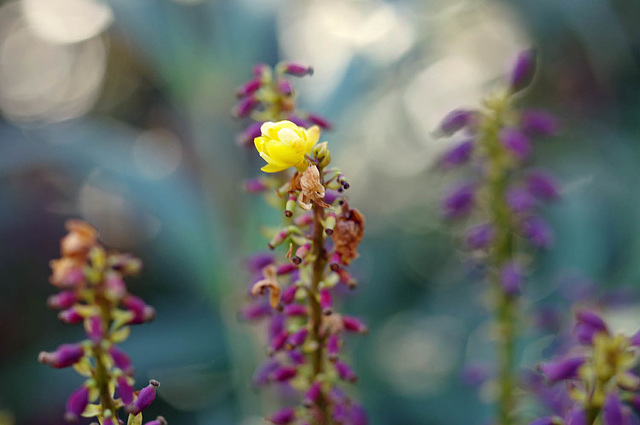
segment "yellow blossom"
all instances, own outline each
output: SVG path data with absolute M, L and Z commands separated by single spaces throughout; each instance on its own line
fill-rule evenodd
M 254 143 L 260 155 L 268 163 L 260 170 L 271 173 L 282 171 L 291 167 L 295 167 L 302 172 L 306 168 L 305 155 L 309 153 L 313 147 L 319 140 L 320 131 L 318 126 L 313 126 L 307 129 L 298 126 L 290 121 L 284 120 L 276 123 L 272 122 L 265 122 L 261 127 L 262 136 L 255 138 Z

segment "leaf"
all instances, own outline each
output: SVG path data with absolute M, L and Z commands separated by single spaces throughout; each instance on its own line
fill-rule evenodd
M 124 341 L 129 337 L 130 333 L 130 327 L 126 326 L 111 334 L 111 339 L 113 343 L 119 343 Z
M 130 414 L 128 418 L 128 420 L 127 425 L 141 425 L 142 423 L 142 414 L 140 413 L 134 416 Z
M 97 404 L 88 404 L 83 413 L 82 414 L 83 417 L 94 417 L 101 413 L 101 405 Z
M 80 361 L 73 365 L 73 367 L 76 371 L 79 374 L 86 377 L 91 377 L 92 373 L 91 372 L 91 364 L 88 358 L 84 357 L 80 360 Z

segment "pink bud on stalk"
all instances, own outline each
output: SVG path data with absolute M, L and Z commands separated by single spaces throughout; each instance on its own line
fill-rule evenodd
M 39 362 L 55 368 L 65 368 L 73 365 L 79 361 L 84 355 L 84 347 L 80 344 L 63 344 L 54 352 L 40 352 L 38 358 Z
M 282 64 L 282 72 L 293 76 L 302 77 L 308 75 L 313 75 L 314 71 L 313 67 L 291 62 Z
M 333 311 L 332 308 L 333 302 L 331 294 L 329 289 L 324 289 L 320 290 L 319 301 L 322 311 L 324 315 L 331 315 Z
M 158 381 L 154 380 L 150 380 L 149 385 L 141 390 L 140 391 L 136 400 L 133 404 L 127 407 L 127 411 L 134 416 L 138 414 L 148 407 L 154 400 L 156 396 L 156 389 L 160 385 Z

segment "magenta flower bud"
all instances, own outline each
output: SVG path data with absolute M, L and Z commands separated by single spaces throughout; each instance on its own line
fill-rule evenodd
M 548 136 L 557 134 L 559 130 L 559 125 L 557 119 L 551 114 L 544 111 L 534 110 L 529 110 L 522 112 L 520 120 L 520 128 L 527 133 L 536 136 Z
M 257 371 L 253 374 L 252 382 L 254 386 L 261 386 L 266 385 L 270 381 L 270 377 L 274 371 L 280 367 L 279 363 L 275 360 L 268 360 L 259 367 Z
M 470 124 L 474 118 L 475 112 L 470 110 L 457 109 L 449 113 L 443 120 L 440 125 L 440 131 L 446 135 L 451 135 L 462 129 Z
M 495 230 L 492 224 L 487 223 L 476 225 L 467 230 L 465 236 L 465 242 L 466 246 L 470 249 L 482 249 L 486 248 L 493 242 L 495 235 Z
M 329 261 L 330 269 L 334 271 L 338 271 L 342 262 L 342 258 L 340 254 L 338 252 L 334 252 L 330 257 Z
M 306 359 L 304 354 L 299 350 L 296 349 L 292 349 L 287 352 L 289 356 L 289 358 L 294 365 L 301 365 L 306 363 Z
M 271 240 L 268 245 L 269 249 L 273 250 L 276 247 L 280 245 L 288 238 L 292 231 L 288 228 L 284 228 L 277 233 L 276 234 Z
M 257 122 L 254 122 L 248 125 L 245 130 L 239 133 L 236 138 L 238 145 L 249 148 L 253 148 L 254 144 L 253 143 L 254 139 L 261 135 L 261 125 L 263 124 L 262 120 Z
M 343 362 L 338 360 L 335 363 L 336 370 L 340 379 L 351 382 L 355 382 L 357 380 L 357 376 L 350 366 Z
M 339 268 L 337 271 L 339 278 L 340 282 L 345 285 L 350 289 L 354 289 L 357 285 L 356 281 L 347 270 L 343 268 Z
M 303 404 L 305 407 L 309 408 L 313 406 L 319 398 L 322 392 L 321 382 L 315 381 L 310 386 L 306 392 L 304 397 Z
M 294 219 L 294 224 L 299 227 L 305 227 L 310 225 L 313 221 L 313 216 L 310 214 L 304 214 L 299 216 Z
M 68 399 L 66 405 L 65 420 L 70 422 L 74 422 L 78 420 L 86 408 L 89 402 L 89 388 L 83 386 L 73 392 Z
M 290 408 L 285 408 L 278 411 L 272 414 L 266 421 L 270 422 L 275 425 L 287 425 L 293 422 L 296 418 L 295 411 L 293 408 L 289 407 Z
M 104 337 L 106 333 L 104 322 L 101 316 L 93 316 L 88 318 L 87 322 L 85 324 L 85 328 L 87 335 L 91 341 L 95 344 L 99 344 Z
M 264 73 L 269 71 L 270 67 L 266 64 L 262 63 L 259 63 L 253 66 L 253 74 L 258 77 L 261 77 Z
M 500 274 L 500 284 L 504 292 L 509 295 L 513 295 L 517 294 L 520 290 L 523 278 L 523 273 L 519 265 L 515 261 L 511 261 L 506 263 L 501 267 Z
M 311 123 L 317 125 L 321 128 L 326 130 L 330 130 L 332 128 L 332 124 L 326 119 L 318 115 L 311 113 L 309 115 L 308 113 L 308 118 Z
M 268 188 L 264 183 L 261 178 L 253 178 L 255 179 L 250 179 L 244 182 L 244 188 L 247 192 L 254 193 L 259 193 L 264 191 L 268 189 Z
M 440 160 L 441 165 L 446 168 L 450 168 L 464 164 L 468 162 L 470 158 L 473 151 L 473 140 L 467 140 L 445 152 L 442 156 Z
M 555 179 L 548 173 L 540 171 L 535 171 L 528 174 L 525 178 L 525 185 L 530 193 L 535 197 L 541 200 L 546 201 L 556 200 L 560 197 L 559 190 L 559 186 Z
M 360 320 L 353 317 L 347 316 L 343 316 L 343 325 L 345 330 L 362 334 L 367 334 L 368 330 L 367 326 Z
M 313 75 L 314 71 L 313 67 L 291 62 L 283 63 L 283 72 L 290 75 L 301 77 L 308 75 Z
M 154 380 L 150 380 L 149 385 L 145 387 L 139 391 L 138 396 L 134 403 L 130 405 L 127 409 L 128 412 L 133 415 L 137 415 L 151 405 L 154 400 L 156 396 L 156 391 L 159 386 L 159 382 Z
M 289 336 L 289 332 L 286 330 L 282 330 L 276 335 L 272 338 L 269 349 L 269 354 L 272 355 L 277 352 L 283 349 L 287 340 Z
M 319 299 L 319 303 L 321 307 L 323 314 L 328 315 L 332 314 L 333 310 L 332 311 L 333 300 L 329 289 L 325 288 L 325 289 L 320 290 Z
M 576 357 L 574 358 L 564 359 L 553 361 L 539 365 L 539 369 L 547 378 L 550 383 L 553 384 L 559 381 L 570 379 L 577 378 L 579 369 L 586 360 L 582 357 Z
M 259 102 L 254 96 L 248 96 L 239 101 L 234 108 L 232 112 L 237 118 L 248 116 L 251 112 L 251 111 L 257 107 Z
M 289 380 L 296 376 L 297 372 L 297 368 L 292 366 L 282 366 L 277 369 L 272 373 L 271 377 L 273 381 L 278 382 L 284 382 Z
M 84 317 L 79 313 L 75 307 L 70 308 L 62 311 L 58 314 L 58 319 L 62 322 L 68 324 L 76 324 L 84 322 Z
M 288 317 L 297 317 L 306 316 L 307 314 L 307 310 L 306 306 L 299 304 L 291 304 L 284 307 L 284 314 Z
M 326 347 L 328 356 L 331 361 L 335 361 L 338 359 L 338 355 L 340 348 L 340 342 L 339 338 L 337 334 L 332 334 L 327 338 Z
M 287 119 L 287 120 L 292 122 L 298 126 L 301 127 L 305 128 L 309 127 L 309 123 L 307 120 L 295 115 L 290 115 Z
M 352 425 L 368 425 L 368 418 L 366 413 L 364 409 L 361 405 L 356 404 L 352 405 L 349 414 L 349 423 Z
M 513 92 L 517 92 L 526 88 L 530 85 L 533 80 L 536 71 L 537 61 L 537 55 L 535 49 L 529 49 L 520 53 L 516 60 L 511 76 L 510 83 L 510 87 Z
M 255 273 L 257 272 L 261 272 L 263 268 L 269 265 L 274 263 L 275 260 L 273 254 L 269 253 L 257 253 L 248 258 L 245 263 L 247 268 L 251 271 Z
M 298 265 L 302 263 L 303 259 L 307 256 L 310 251 L 311 247 L 311 244 L 307 243 L 307 244 L 302 245 L 296 250 L 295 255 L 292 260 L 294 264 Z
M 330 205 L 334 203 L 341 195 L 340 193 L 334 190 L 328 189 L 325 192 L 325 194 L 324 201 Z
M 155 318 L 155 311 L 153 307 L 149 306 L 141 299 L 135 296 L 129 294 L 122 299 L 122 305 L 128 310 L 133 313 L 133 318 L 129 322 L 129 324 L 139 324 L 151 321 Z
M 446 193 L 441 202 L 442 212 L 445 218 L 452 219 L 461 217 L 467 215 L 473 208 L 475 204 L 475 187 L 471 184 L 465 183 L 456 186 L 452 188 Z
M 303 344 L 308 336 L 308 332 L 307 328 L 303 328 L 289 336 L 288 341 L 288 345 L 289 343 L 292 347 L 297 347 Z
M 532 209 L 536 204 L 536 200 L 532 194 L 528 191 L 522 188 L 518 187 L 512 187 L 507 190 L 506 196 L 506 201 L 511 210 L 516 213 L 520 213 L 528 211 Z
M 624 419 L 622 409 L 622 405 L 620 399 L 615 391 L 611 391 L 608 395 L 605 401 L 603 408 L 603 412 L 602 417 L 603 421 L 603 425 L 622 425 L 626 423 Z
M 262 86 L 262 82 L 260 78 L 256 78 L 251 80 L 250 80 L 238 88 L 236 92 L 237 97 L 244 97 L 252 94 L 258 90 Z
M 155 420 L 145 423 L 145 425 L 167 425 L 167 422 L 164 417 L 160 416 L 158 416 Z
M 123 403 L 127 405 L 131 404 L 134 400 L 134 390 L 132 386 L 129 382 L 126 376 L 121 375 L 117 379 L 117 388 L 118 394 Z
M 63 291 L 59 293 L 51 296 L 47 300 L 47 304 L 49 308 L 56 309 L 66 309 L 72 306 L 78 301 L 78 296 L 76 292 L 72 291 Z
M 587 423 L 586 414 L 582 408 L 572 408 L 568 413 L 564 420 L 565 425 L 591 425 Z
M 105 279 L 105 286 L 107 291 L 110 296 L 119 299 L 125 296 L 127 291 L 126 285 L 124 281 L 120 275 L 116 273 L 109 273 Z
M 282 80 L 278 82 L 278 89 L 280 93 L 286 96 L 289 96 L 293 94 L 293 87 L 290 81 L 285 79 Z
M 64 344 L 59 346 L 55 352 L 41 352 L 38 357 L 39 362 L 55 368 L 65 368 L 76 364 L 84 355 L 84 347 L 80 344 Z
M 116 346 L 114 345 L 109 348 L 108 351 L 112 358 L 115 366 L 126 374 L 129 375 L 133 375 L 134 371 L 134 368 L 131 360 L 127 354 Z
M 513 154 L 518 160 L 525 160 L 532 153 L 532 146 L 527 136 L 519 130 L 512 128 L 502 128 L 499 133 L 499 138 L 503 146 Z
M 530 242 L 534 246 L 545 249 L 550 247 L 553 243 L 554 239 L 553 233 L 551 227 L 542 219 L 538 217 L 528 217 L 522 221 L 520 225 L 522 233 Z
M 608 334 L 609 332 L 607 327 L 603 320 L 594 312 L 587 310 L 578 310 L 575 315 L 576 321 L 573 332 L 579 342 L 585 345 L 591 345 L 594 336 L 598 333 L 604 333 Z
M 294 285 L 292 285 L 282 292 L 281 298 L 281 302 L 286 305 L 292 303 L 295 299 L 295 297 L 298 287 Z
M 276 271 L 277 275 L 284 275 L 289 274 L 294 271 L 297 270 L 297 266 L 294 264 L 289 263 L 285 263 L 285 264 L 278 265 Z
M 111 416 L 109 417 L 105 417 L 103 420 L 102 425 L 118 425 L 120 424 L 115 422 L 117 421 Z

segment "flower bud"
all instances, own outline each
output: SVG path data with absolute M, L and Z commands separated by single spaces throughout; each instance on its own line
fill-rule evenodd
M 113 345 L 109 348 L 108 352 L 112 358 L 115 366 L 123 372 L 128 375 L 133 375 L 134 371 L 134 368 L 131 360 L 127 354 L 115 345 Z
M 298 347 L 304 343 L 308 335 L 308 331 L 307 328 L 303 328 L 298 331 L 292 334 L 288 339 L 288 343 L 291 347 L 290 349 L 294 347 Z
M 286 62 L 278 65 L 279 69 L 284 73 L 298 77 L 302 77 L 308 75 L 313 75 L 314 71 L 313 67 L 291 62 Z
M 155 420 L 148 422 L 144 425 L 167 425 L 167 422 L 164 417 L 160 416 L 158 416 Z
M 273 355 L 275 353 L 283 349 L 287 340 L 289 336 L 289 332 L 287 330 L 283 330 L 278 333 L 272 338 L 269 349 L 269 355 Z
M 68 399 L 66 405 L 65 420 L 70 422 L 74 422 L 78 420 L 86 408 L 89 402 L 89 389 L 85 386 L 83 386 L 73 392 Z
M 580 310 L 575 313 L 576 323 L 573 332 L 579 342 L 585 345 L 591 345 L 593 341 L 593 337 L 598 333 L 603 333 L 608 334 L 609 332 L 607 327 L 603 320 L 594 312 L 587 310 Z
M 500 272 L 500 284 L 504 292 L 508 295 L 513 295 L 517 294 L 520 290 L 523 278 L 523 274 L 521 269 L 519 265 L 514 261 L 510 261 L 502 265 Z
M 313 406 L 319 398 L 322 392 L 322 387 L 320 382 L 314 381 L 310 386 L 306 392 L 304 397 L 303 404 L 305 407 L 309 408 Z
M 470 124 L 474 118 L 475 112 L 470 110 L 464 110 L 458 109 L 449 113 L 443 120 L 440 125 L 440 131 L 445 135 L 449 136 L 455 133 Z
M 331 130 L 332 126 L 332 124 L 326 119 L 316 114 L 310 113 L 307 117 L 309 121 L 313 124 L 317 125 L 321 128 L 327 130 Z
M 299 216 L 294 219 L 294 224 L 299 227 L 304 227 L 308 226 L 313 222 L 313 218 L 312 214 L 304 214 Z
M 473 151 L 473 140 L 466 140 L 447 151 L 443 154 L 440 160 L 440 164 L 445 168 L 450 168 L 461 165 L 469 161 L 470 158 Z
M 338 360 L 335 363 L 336 370 L 340 379 L 351 382 L 355 382 L 357 380 L 357 376 L 350 366 L 343 362 Z
M 85 323 L 85 330 L 90 340 L 95 344 L 99 344 L 102 340 L 106 334 L 106 330 L 104 322 L 101 316 L 96 315 L 89 317 Z
M 287 425 L 293 422 L 296 417 L 294 408 L 285 408 L 278 411 L 271 415 L 266 421 L 270 422 L 275 425 Z
M 328 235 L 332 235 L 334 231 L 334 228 L 336 224 L 336 216 L 335 212 L 331 211 L 330 210 L 327 214 L 325 221 L 325 233 Z
M 537 55 L 535 49 L 527 49 L 529 50 L 522 51 L 517 58 L 511 75 L 510 86 L 513 93 L 517 92 L 526 88 L 531 84 L 535 75 L 537 63 Z
M 252 110 L 258 106 L 258 100 L 253 96 L 248 96 L 241 100 L 234 108 L 232 112 L 235 116 L 239 118 L 244 117 L 250 114 Z
M 287 96 L 291 96 L 293 93 L 293 87 L 290 81 L 285 79 L 283 79 L 279 81 L 278 85 L 278 89 L 282 95 Z
M 524 160 L 528 158 L 532 151 L 532 146 L 527 136 L 519 130 L 512 128 L 502 128 L 499 133 L 499 139 L 504 147 L 519 160 Z
M 260 78 L 256 78 L 251 80 L 250 80 L 238 88 L 236 92 L 237 97 L 241 98 L 252 94 L 258 90 L 262 86 L 262 82 Z
M 604 403 L 602 417 L 603 421 L 603 425 L 622 425 L 626 423 L 624 419 L 622 409 L 622 404 L 617 394 L 614 389 L 608 395 Z
M 295 210 L 297 199 L 297 198 L 294 194 L 290 194 L 286 203 L 285 208 L 284 215 L 287 217 L 292 217 Z
M 329 260 L 329 264 L 332 271 L 338 271 L 342 262 L 342 258 L 340 254 L 338 252 L 334 252 L 331 256 Z
M 550 247 L 553 243 L 554 238 L 552 229 L 547 223 L 547 222 L 540 218 L 532 216 L 525 219 L 520 223 L 521 230 L 523 234 L 530 242 L 534 246 L 545 249 Z
M 577 357 L 575 358 L 563 359 L 549 362 L 539 365 L 539 369 L 547 378 L 550 383 L 553 384 L 559 381 L 576 378 L 578 375 L 579 368 L 584 364 L 585 359 L 582 357 Z
M 273 250 L 276 247 L 280 245 L 289 237 L 292 232 L 292 228 L 289 226 L 279 231 L 271 240 L 268 245 L 269 249 Z
M 65 368 L 73 365 L 79 361 L 84 355 L 84 347 L 80 344 L 63 344 L 54 352 L 41 352 L 38 357 L 39 362 L 55 368 Z
M 267 64 L 261 63 L 254 65 L 253 70 L 253 74 L 258 77 L 263 77 L 266 73 L 270 73 L 270 68 Z
M 47 304 L 49 308 L 56 309 L 66 309 L 72 306 L 78 301 L 78 294 L 74 291 L 63 291 L 59 293 L 51 296 L 47 300 Z
M 291 304 L 284 307 L 284 312 L 285 316 L 290 317 L 297 317 L 306 316 L 307 314 L 307 310 L 306 306 L 299 304 Z
M 127 377 L 127 376 L 122 375 L 117 378 L 117 388 L 118 394 L 123 403 L 127 405 L 131 404 L 134 400 L 134 390 Z
M 129 294 L 122 299 L 122 305 L 128 310 L 133 313 L 133 317 L 129 322 L 129 324 L 139 324 L 151 321 L 155 318 L 155 309 L 152 307 L 147 305 L 143 300 L 138 297 Z
M 273 381 L 278 382 L 283 382 L 287 381 L 291 379 L 297 375 L 297 368 L 292 366 L 282 366 L 277 369 L 272 373 L 271 377 Z
M 466 246 L 470 249 L 482 249 L 486 248 L 493 242 L 495 235 L 495 231 L 494 226 L 488 223 L 478 225 L 474 226 L 468 229 L 465 236 L 465 240 Z
M 278 265 L 276 269 L 276 274 L 280 276 L 281 275 L 285 275 L 290 274 L 295 271 L 297 270 L 297 266 L 293 264 L 287 263 L 279 265 Z
M 473 208 L 475 204 L 475 187 L 471 184 L 465 183 L 456 186 L 452 188 L 446 193 L 441 202 L 442 212 L 445 218 L 452 219 L 461 217 L 467 215 Z
M 321 307 L 322 311 L 324 315 L 328 315 L 332 314 L 332 305 L 333 303 L 331 294 L 329 290 L 330 289 L 324 289 L 320 290 L 319 299 L 319 303 Z
M 261 121 L 250 123 L 243 131 L 237 135 L 236 140 L 239 145 L 246 148 L 253 148 L 253 142 L 255 138 L 260 137 L 261 133 L 261 125 L 264 123 Z M 250 192 L 252 191 L 248 189 Z
M 346 269 L 340 267 L 337 271 L 338 274 L 340 279 L 340 282 L 347 286 L 349 289 L 353 289 L 357 286 L 357 282 Z
M 327 339 L 326 346 L 327 352 L 329 359 L 334 362 L 338 359 L 338 355 L 340 347 L 340 343 L 339 338 L 337 334 L 331 334 Z
M 79 312 L 77 308 L 73 307 L 62 311 L 58 315 L 58 319 L 62 322 L 68 324 L 76 324 L 84 322 L 84 316 Z
M 306 363 L 306 359 L 305 355 L 299 350 L 297 349 L 292 349 L 287 352 L 289 356 L 290 361 L 295 365 L 302 365 Z
M 536 199 L 531 195 L 529 191 L 519 187 L 512 187 L 507 190 L 506 196 L 506 201 L 511 210 L 516 213 L 520 213 L 528 211 L 535 207 L 536 203 Z
M 145 387 L 139 391 L 138 396 L 135 402 L 127 408 L 127 412 L 135 416 L 147 408 L 154 400 L 156 396 L 156 391 L 159 386 L 159 382 L 154 380 L 150 380 L 149 385 Z
M 105 288 L 108 296 L 113 300 L 117 300 L 125 296 L 127 292 L 127 289 L 124 281 L 121 276 L 117 273 L 109 273 L 105 278 Z
M 581 407 L 577 407 L 570 410 L 567 415 L 564 422 L 567 425 L 588 425 L 585 412 Z
M 554 116 L 544 111 L 532 110 L 522 112 L 520 120 L 520 128 L 525 132 L 534 136 L 550 136 L 558 133 L 559 127 L 557 120 Z
M 311 247 L 311 243 L 307 243 L 303 245 L 302 245 L 296 250 L 295 255 L 292 259 L 293 263 L 297 265 L 301 264 L 302 262 L 306 257 L 310 251 Z
M 353 317 L 347 316 L 342 316 L 344 329 L 348 331 L 363 334 L 367 334 L 368 330 L 367 326 L 360 320 Z
M 525 184 L 528 191 L 535 197 L 541 200 L 546 201 L 556 200 L 560 197 L 558 184 L 554 178 L 550 174 L 540 171 L 535 171 L 528 174 L 525 178 Z
M 262 386 L 267 384 L 270 380 L 272 373 L 280 367 L 279 363 L 275 360 L 271 359 L 263 363 L 257 370 L 254 374 L 252 378 L 252 384 L 255 386 Z

